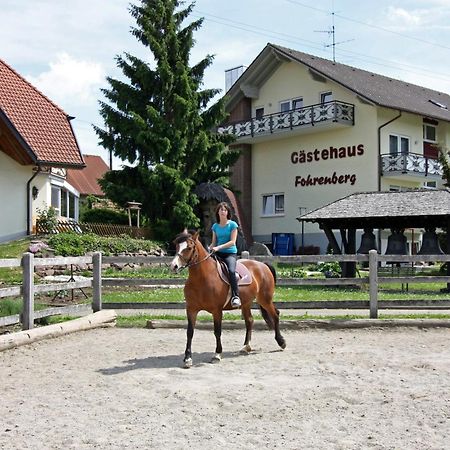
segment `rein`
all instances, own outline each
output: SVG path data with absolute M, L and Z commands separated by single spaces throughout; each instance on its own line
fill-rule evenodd
M 201 263 L 205 261 L 213 255 L 213 253 L 208 253 L 203 259 L 192 262 L 191 262 L 194 257 L 198 255 L 198 251 L 196 247 L 195 246 L 196 255 L 193 255 L 190 259 L 186 261 L 184 257 L 180 254 L 182 253 L 177 253 L 178 257 L 186 263 L 182 266 L 182 268 L 181 266 L 177 272 L 179 272 L 184 269 L 192 267 Z

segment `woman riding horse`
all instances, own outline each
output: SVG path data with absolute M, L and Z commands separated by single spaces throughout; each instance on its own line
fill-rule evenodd
M 223 310 L 233 309 L 229 302 L 229 285 L 222 280 L 218 270 L 217 263 L 206 250 L 198 239 L 198 233 L 182 232 L 174 241 L 176 248 L 176 254 L 171 264 L 171 269 L 175 272 L 188 267 L 189 273 L 184 289 L 188 322 L 187 333 L 187 341 L 184 360 L 184 368 L 192 367 L 192 356 L 191 345 L 198 312 L 204 310 L 212 314 L 214 323 L 214 332 L 216 340 L 216 348 L 212 362 L 217 362 L 221 360 L 222 349 L 221 338 Z M 279 312 L 273 304 L 276 276 L 274 268 L 268 264 L 252 260 L 239 260 L 251 273 L 251 283 L 240 287 L 241 310 L 245 321 L 246 327 L 244 346 L 241 351 L 247 353 L 251 351 L 250 345 L 253 322 L 251 311 L 252 302 L 255 298 L 260 308 L 262 315 L 270 329 L 275 330 L 275 340 L 283 350 L 286 346 L 285 340 L 279 330 Z
M 212 241 L 209 248 L 225 263 L 228 269 L 228 273 L 231 289 L 231 307 L 238 308 L 242 305 L 239 297 L 238 284 L 236 276 L 237 249 L 236 245 L 238 226 L 236 222 L 231 219 L 231 209 L 226 202 L 222 202 L 217 205 L 215 212 L 216 220 L 212 227 Z

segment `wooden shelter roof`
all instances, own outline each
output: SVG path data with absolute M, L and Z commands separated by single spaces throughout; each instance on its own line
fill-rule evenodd
M 297 220 L 318 223 L 322 228 L 327 227 L 331 229 L 354 228 L 358 229 L 369 228 L 387 229 L 392 228 L 426 228 L 430 227 L 447 228 L 450 221 L 450 189 L 437 190 L 421 189 L 401 192 L 369 192 L 355 193 L 298 217 Z

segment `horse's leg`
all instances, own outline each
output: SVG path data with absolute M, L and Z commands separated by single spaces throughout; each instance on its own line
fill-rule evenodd
M 190 368 L 192 365 L 192 354 L 191 347 L 197 315 L 197 311 L 191 311 L 187 310 L 187 317 L 188 321 L 187 332 L 187 340 L 184 361 L 183 359 L 184 364 L 184 368 Z
M 286 346 L 286 342 L 284 338 L 281 334 L 279 326 L 279 312 L 272 303 L 271 305 L 272 305 L 274 310 L 274 314 L 272 315 L 274 324 L 275 335 L 275 339 L 279 346 L 284 350 Z
M 250 353 L 252 349 L 251 348 L 250 344 L 252 335 L 252 330 L 254 321 L 253 317 L 251 313 L 251 304 L 250 306 L 246 306 L 242 307 L 242 312 L 244 319 L 246 327 L 246 333 L 245 338 L 244 345 L 240 351 L 240 353 L 245 354 L 246 354 Z
M 286 342 L 280 331 L 279 322 L 279 312 L 273 303 L 272 295 L 268 296 L 260 292 L 257 297 L 257 300 L 262 309 L 261 311 L 265 320 L 269 327 L 275 331 L 275 339 L 279 346 L 283 349 L 286 347 Z
M 219 311 L 218 311 L 213 314 L 214 326 L 214 333 L 216 340 L 216 345 L 215 354 L 212 359 L 211 361 L 212 363 L 216 363 L 221 361 L 222 347 L 221 339 L 222 325 L 222 316 L 223 318 L 222 310 L 221 310 Z

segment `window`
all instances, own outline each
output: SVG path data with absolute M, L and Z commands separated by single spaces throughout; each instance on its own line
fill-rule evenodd
M 283 101 L 280 102 L 280 112 L 287 112 L 291 110 L 300 109 L 303 107 L 303 98 L 299 97 L 300 98 L 295 98 L 291 100 L 287 100 Z
M 262 216 L 284 215 L 284 194 L 268 194 L 263 195 Z
M 429 102 L 443 109 L 448 109 L 448 106 L 435 100 L 431 99 L 430 98 Z
M 52 185 L 51 190 L 51 206 L 56 210 L 58 217 L 60 214 L 61 205 L 60 196 L 60 188 Z
M 280 112 L 288 112 L 291 108 L 291 104 L 289 99 L 288 101 L 286 101 L 280 102 Z
M 331 91 L 327 91 L 320 94 L 320 102 L 321 104 L 332 101 L 333 99 L 332 93 Z
M 423 188 L 428 189 L 437 189 L 437 182 L 435 181 L 426 181 L 424 182 L 423 183 Z
M 435 143 L 436 141 L 436 126 L 428 124 L 424 124 L 423 127 L 423 140 L 426 142 L 431 142 Z
M 58 217 L 63 217 L 68 219 L 77 220 L 78 218 L 78 198 L 72 193 L 66 189 L 60 186 L 52 185 L 51 192 L 51 206 L 56 210 Z
M 264 115 L 264 107 L 260 107 L 255 109 L 255 118 L 258 119 L 262 119 L 262 118 Z
M 405 155 L 409 154 L 410 142 L 409 138 L 404 136 L 394 135 L 389 135 L 389 151 L 391 156 L 396 156 L 400 154 Z
M 297 98 L 292 100 L 292 108 L 293 110 L 300 109 L 303 107 L 303 98 Z
M 390 185 L 389 187 L 389 191 L 392 192 L 404 192 L 413 190 L 413 188 L 402 186 L 394 185 Z

